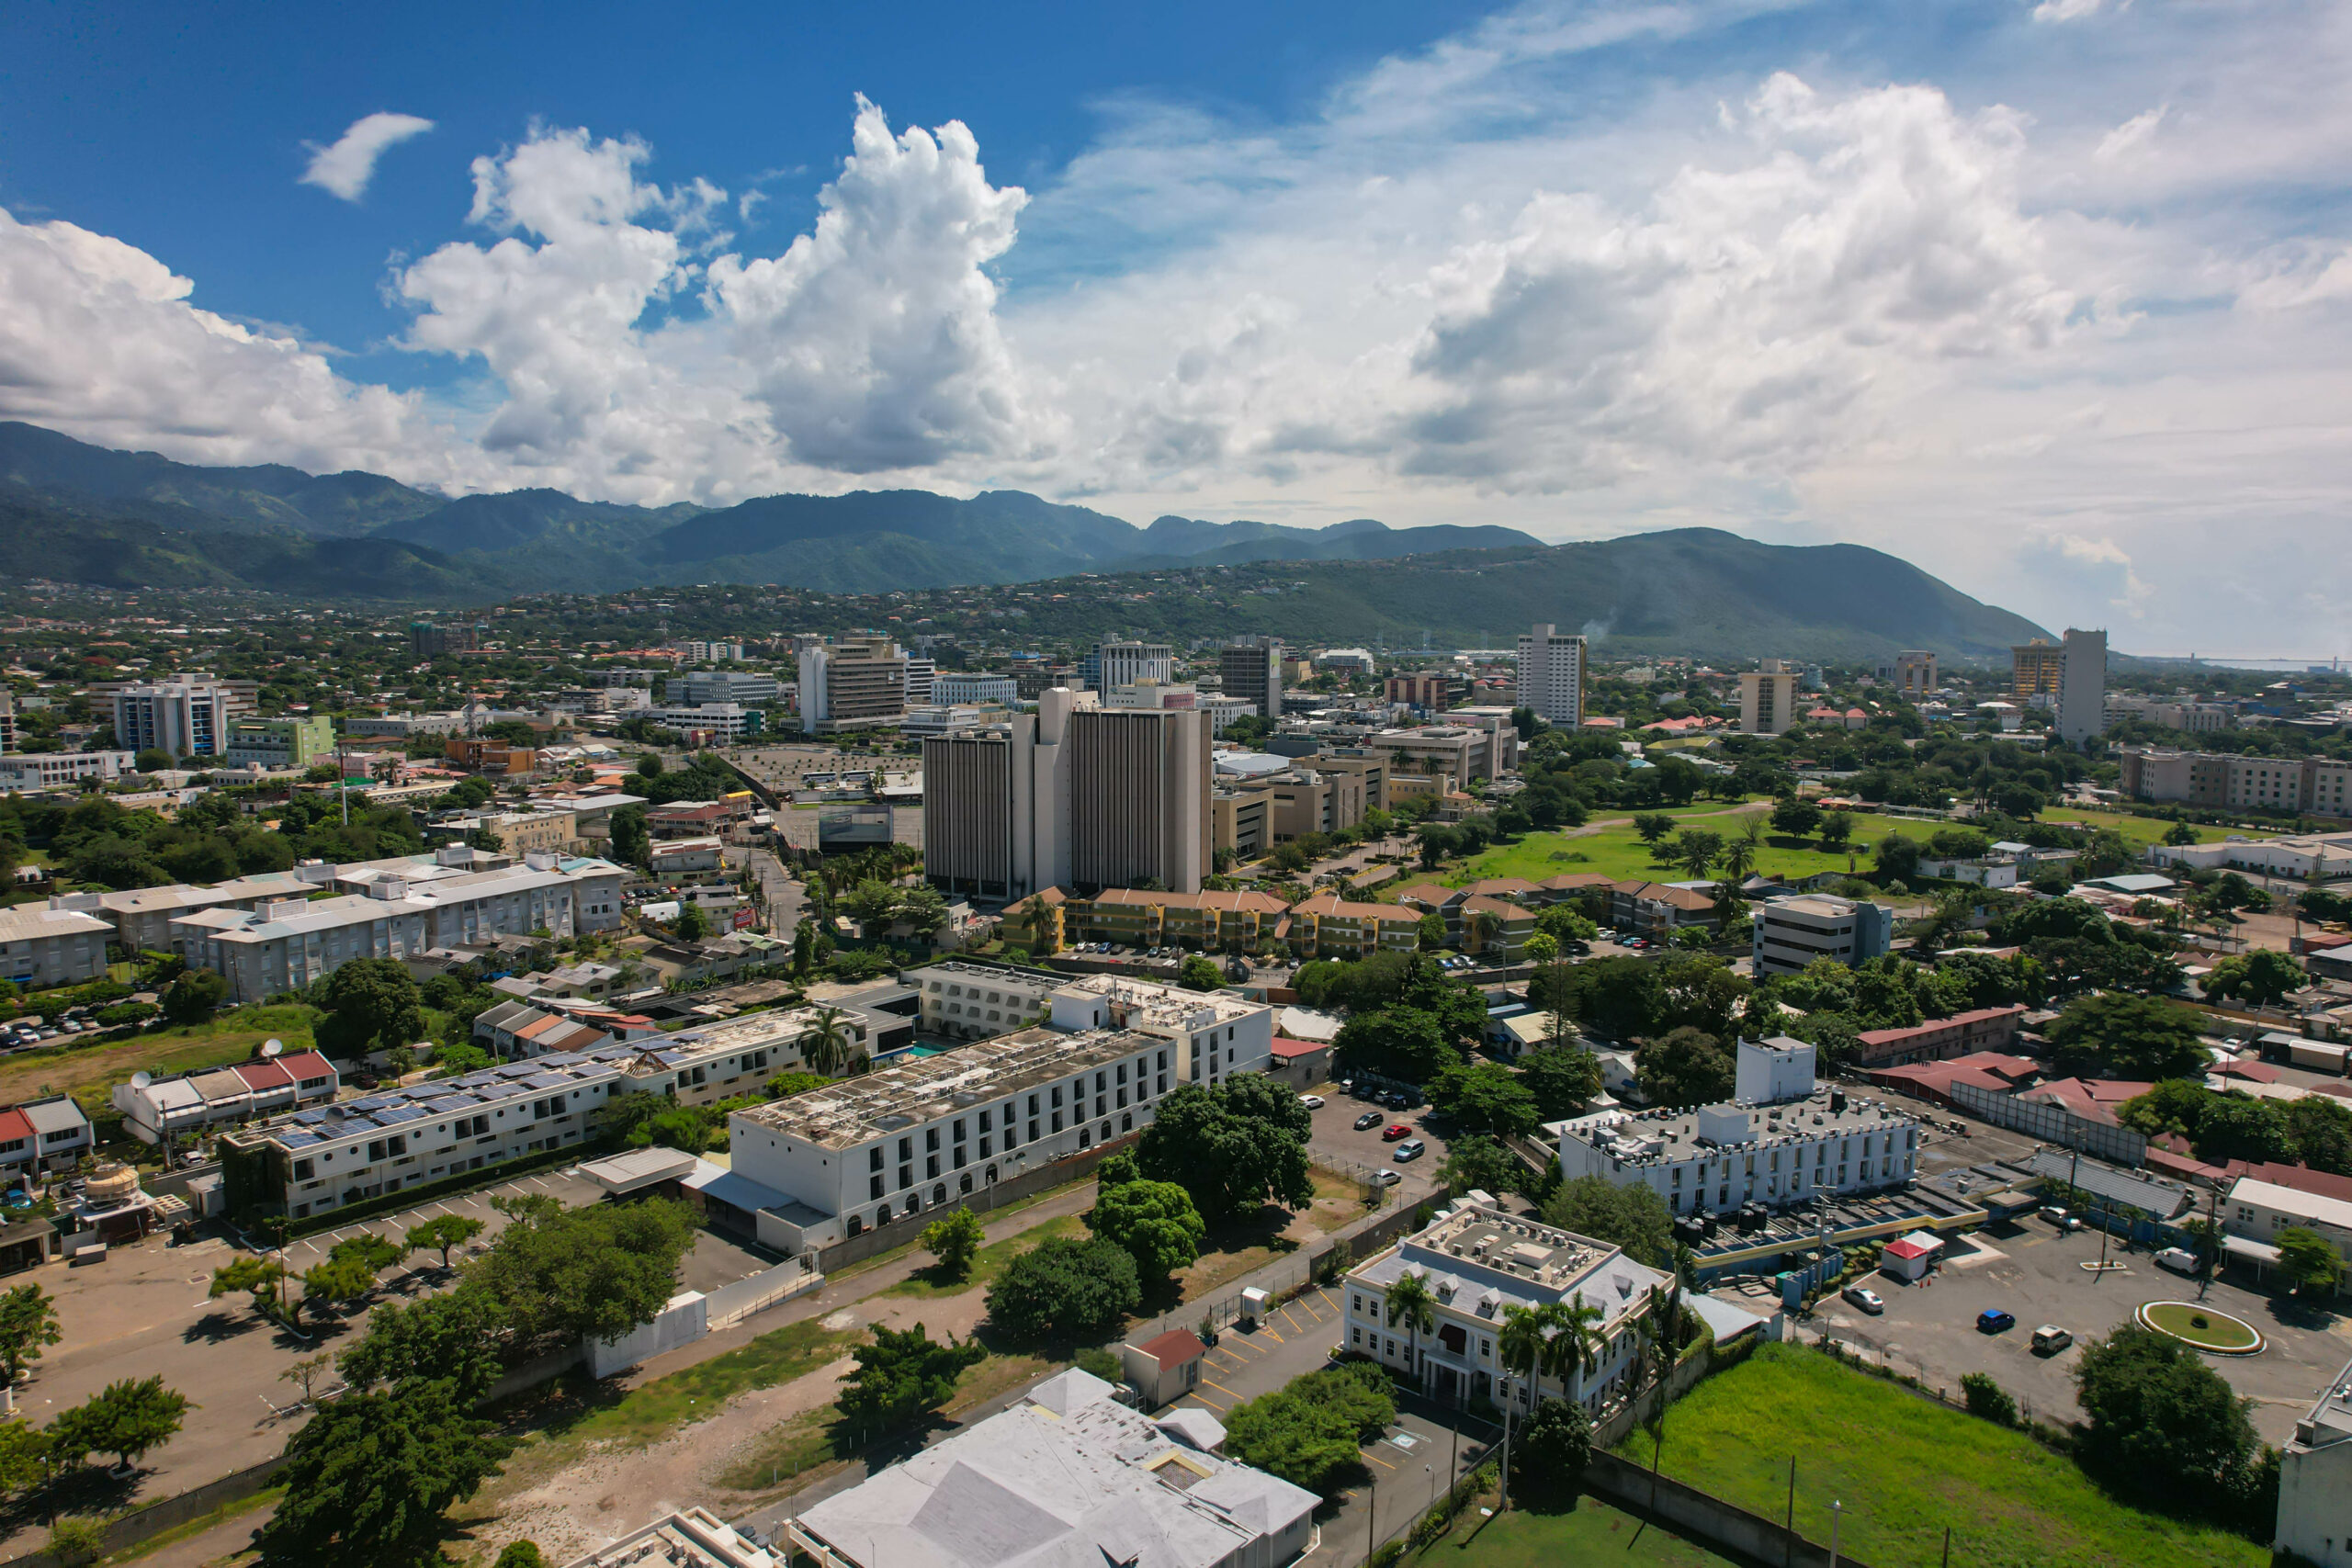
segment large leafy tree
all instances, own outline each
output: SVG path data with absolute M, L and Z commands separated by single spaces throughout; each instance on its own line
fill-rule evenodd
M 179 1431 L 190 1402 L 165 1385 L 160 1373 L 141 1379 L 116 1381 L 80 1405 L 63 1412 L 52 1422 L 49 1431 L 55 1453 L 75 1464 L 92 1451 L 114 1452 L 126 1471 L 146 1453 Z
M 1425 1084 L 1463 1061 L 1461 1051 L 1447 1038 L 1436 1015 L 1416 1009 L 1395 1007 L 1352 1017 L 1341 1026 L 1333 1044 L 1334 1069 L 1348 1076 L 1368 1074 L 1405 1082 Z
M 365 958 L 347 961 L 312 988 L 311 999 L 327 1012 L 314 1031 L 319 1046 L 330 1055 L 353 1060 L 375 1050 L 412 1044 L 426 1038 L 427 1026 L 417 985 L 401 963 L 391 959 Z
M 1651 1102 L 1667 1107 L 1689 1107 L 1724 1100 L 1733 1091 L 1736 1064 L 1717 1037 L 1690 1027 L 1681 1027 L 1641 1044 L 1635 1052 L 1636 1075 L 1643 1093 Z
M 567 1210 L 504 1229 L 488 1253 L 469 1266 L 469 1279 L 505 1309 L 518 1339 L 528 1345 L 592 1337 L 610 1340 L 655 1319 L 674 1292 L 678 1264 L 696 1235 L 695 1216 L 687 1205 L 666 1200 Z
M 199 968 L 184 971 L 169 984 L 162 995 L 161 1003 L 164 1018 L 173 1024 L 187 1025 L 209 1021 L 229 991 L 225 978 L 215 971 Z
M 1672 1215 L 1657 1193 L 1644 1184 L 1615 1185 L 1600 1176 L 1583 1176 L 1564 1182 L 1544 1202 L 1542 1213 L 1546 1224 L 1622 1247 L 1636 1261 L 1653 1267 L 1665 1267 L 1672 1258 Z
M 30 1362 L 40 1358 L 44 1347 L 59 1343 L 63 1336 L 54 1302 L 40 1285 L 28 1283 L 0 1293 L 0 1366 L 5 1366 L 7 1381 L 13 1384 Z
M 260 1561 L 270 1568 L 309 1568 L 330 1562 L 359 1568 L 408 1568 L 435 1560 L 447 1508 L 473 1495 L 498 1470 L 514 1445 L 467 1413 L 469 1404 L 455 1383 L 413 1381 L 382 1392 L 352 1393 L 319 1409 L 288 1445 L 288 1462 L 280 1477 L 287 1490 L 260 1539 Z
M 1135 1258 L 1125 1248 L 1103 1237 L 1085 1239 L 1055 1236 L 1010 1260 L 991 1285 L 986 1298 L 989 1317 L 1000 1329 L 1020 1339 L 1040 1342 L 1074 1343 L 1098 1340 L 1114 1331 L 1142 1299 Z
M 1363 1471 L 1361 1445 L 1395 1419 L 1395 1405 L 1385 1375 L 1375 1364 L 1358 1362 L 1306 1373 L 1277 1391 L 1236 1406 L 1225 1418 L 1227 1455 L 1306 1489 L 1332 1496 Z
M 1574 1507 L 1583 1474 L 1591 1459 L 1593 1428 L 1583 1404 L 1573 1401 L 1549 1399 L 1539 1402 L 1515 1439 L 1511 1454 L 1511 1495 L 1531 1510 L 1546 1514 Z
M 871 1330 L 875 1341 L 853 1351 L 856 1366 L 845 1380 L 838 1403 L 842 1415 L 856 1431 L 870 1432 L 895 1428 L 946 1404 L 965 1371 L 986 1358 L 987 1351 L 974 1340 L 933 1342 L 921 1322 L 908 1331 L 896 1331 L 877 1325 Z
M 984 1225 L 971 1209 L 960 1206 L 925 1225 L 920 1235 L 920 1245 L 933 1256 L 937 1273 L 947 1280 L 960 1280 L 967 1277 L 985 1237 Z
M 444 1269 L 449 1268 L 451 1252 L 479 1235 L 487 1227 L 482 1220 L 468 1215 L 447 1213 L 412 1227 L 406 1232 L 404 1239 L 411 1249 L 438 1251 Z
M 1187 1190 L 1204 1219 L 1214 1225 L 1250 1213 L 1268 1201 L 1298 1210 L 1313 1201 L 1306 1146 L 1312 1117 L 1291 1091 L 1261 1075 L 1241 1073 L 1211 1089 L 1195 1084 L 1180 1085 L 1162 1100 L 1136 1149 L 1139 1173 L 1149 1179 L 1173 1182 Z
M 2078 998 L 2069 1004 L 2046 1032 L 2055 1050 L 2057 1069 L 2066 1074 L 2104 1073 L 2124 1079 L 2159 1080 L 2200 1076 L 2207 1059 L 2188 1013 L 2148 997 L 2109 992 Z
M 1493 1193 L 1527 1190 L 1536 1183 L 1526 1165 L 1491 1135 L 1481 1134 L 1453 1139 L 1440 1172 L 1448 1188 L 1458 1193 L 1476 1190 Z
M 2078 1399 L 2086 1416 L 2077 1450 L 2086 1466 L 2113 1484 L 2147 1497 L 2186 1502 L 2214 1495 L 2252 1456 L 2257 1445 L 2245 1402 L 2190 1348 L 2165 1334 L 2127 1324 L 2085 1347 L 2075 1371 Z
M 502 1373 L 500 1351 L 512 1327 L 502 1306 L 485 1292 L 469 1283 L 444 1294 L 428 1296 L 411 1304 L 387 1303 L 371 1312 L 364 1336 L 338 1356 L 338 1366 L 346 1382 L 361 1389 L 424 1382 L 446 1383 L 469 1402 L 485 1395 Z
M 1428 1081 L 1428 1092 L 1431 1104 L 1464 1130 L 1519 1136 L 1533 1131 L 1540 1120 L 1538 1102 L 1532 1090 L 1510 1069 L 1493 1064 L 1448 1066 Z
M 2296 1295 L 2325 1303 L 2333 1300 L 2339 1290 L 2345 1271 L 2344 1261 L 2335 1244 L 2321 1233 L 2302 1226 L 2289 1226 L 2278 1232 L 2276 1241 L 2284 1272 L 2293 1280 Z
M 2290 954 L 2272 949 L 2256 949 L 2249 953 L 2227 955 L 2216 961 L 2199 987 L 2209 998 L 2239 999 L 2253 1006 L 2276 1008 L 2290 995 L 2303 988 L 2309 982 L 2304 970 Z
M 1581 1114 L 1588 1103 L 1603 1090 L 1603 1073 L 1598 1057 L 1590 1051 L 1572 1045 L 1531 1051 L 1520 1060 L 1520 1080 L 1533 1096 L 1538 1116 L 1546 1122 Z
M 1161 1281 L 1197 1258 L 1206 1226 L 1184 1187 L 1167 1181 L 1135 1179 L 1102 1187 L 1088 1221 L 1096 1235 L 1124 1248 L 1135 1260 L 1140 1279 Z

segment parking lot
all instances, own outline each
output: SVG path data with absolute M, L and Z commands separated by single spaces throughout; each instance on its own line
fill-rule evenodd
M 1908 1285 L 1878 1272 L 1860 1280 L 1886 1300 L 1884 1314 L 1872 1316 L 1835 1296 L 1818 1305 L 1807 1327 L 1881 1352 L 1897 1367 L 1951 1393 L 1967 1371 L 1989 1372 L 2038 1416 L 2071 1420 L 2077 1416 L 2072 1377 L 2084 1341 L 2105 1336 L 2146 1301 L 2199 1301 L 2253 1324 L 2267 1337 L 2268 1347 L 2257 1356 L 2208 1358 L 2240 1393 L 2255 1401 L 2252 1419 L 2266 1440 L 2279 1443 L 2326 1382 L 2352 1357 L 2352 1323 L 2225 1279 L 2201 1284 L 2155 1266 L 2146 1249 L 2127 1251 L 2112 1237 L 2106 1256 L 2124 1267 L 2102 1274 L 2083 1268 L 2101 1257 L 2096 1230 L 2064 1233 L 2036 1216 L 1950 1239 L 1944 1260 L 1921 1285 Z M 2030 1344 L 2037 1325 L 2065 1327 L 2076 1344 L 2052 1355 L 2037 1354 Z M 2015 1315 L 2017 1326 L 1996 1335 L 1974 1327 L 1978 1312 L 2003 1309 Z
M 1447 1158 L 1446 1140 L 1427 1126 L 1428 1106 L 1396 1110 L 1353 1099 L 1335 1084 L 1318 1085 L 1314 1092 L 1325 1098 L 1327 1104 L 1312 1112 L 1309 1151 L 1318 1163 L 1363 1176 L 1385 1168 L 1396 1170 L 1401 1179 L 1395 1190 L 1405 1201 L 1417 1201 L 1440 1189 L 1438 1171 Z M 1382 1133 L 1393 1123 L 1410 1128 L 1409 1139 L 1421 1141 L 1426 1150 L 1417 1157 L 1399 1158 L 1398 1149 L 1408 1139 L 1385 1140 Z M 1375 1125 L 1359 1130 L 1353 1124 L 1360 1117 L 1376 1111 L 1381 1118 Z

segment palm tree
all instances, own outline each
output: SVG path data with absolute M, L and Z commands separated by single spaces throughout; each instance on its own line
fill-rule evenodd
M 1434 1301 L 1424 1275 L 1408 1272 L 1402 1275 L 1389 1289 L 1387 1299 L 1387 1324 L 1393 1327 L 1401 1325 L 1408 1329 L 1408 1365 L 1417 1384 L 1420 1382 L 1417 1340 L 1422 1332 L 1434 1332 L 1436 1325 Z
M 1578 1374 L 1587 1379 L 1600 1367 L 1602 1341 L 1597 1326 L 1605 1320 L 1604 1309 L 1588 1303 L 1579 1295 L 1571 1302 L 1558 1303 L 1544 1309 L 1556 1331 L 1550 1341 L 1548 1370 L 1560 1378 L 1565 1389 L 1571 1375 Z
M 848 1064 L 854 1037 L 844 1011 L 828 1006 L 815 1014 L 814 1028 L 800 1043 L 804 1061 L 810 1069 L 825 1076 L 833 1076 Z
M 1756 868 L 1760 843 L 1761 823 L 1751 818 L 1743 835 L 1727 839 L 1720 862 L 1726 883 L 1735 888 L 1743 883 Z
M 1531 1389 L 1531 1409 L 1541 1395 L 1539 1372 L 1548 1352 L 1545 1315 L 1542 1310 L 1515 1305 L 1507 1308 L 1498 1336 L 1498 1354 L 1507 1373 L 1525 1380 Z M 1503 1390 L 1505 1464 L 1502 1479 L 1502 1506 L 1508 1508 L 1508 1459 L 1511 1419 L 1515 1399 L 1508 1382 Z
M 1474 909 L 1467 914 L 1466 924 L 1473 952 L 1483 953 L 1501 926 L 1500 918 L 1490 910 Z

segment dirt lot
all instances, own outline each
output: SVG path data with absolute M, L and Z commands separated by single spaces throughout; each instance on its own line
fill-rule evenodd
M 2199 1301 L 2256 1325 L 2270 1343 L 2255 1357 L 2211 1357 L 2211 1361 L 2241 1393 L 2256 1401 L 2253 1420 L 2266 1440 L 2280 1442 L 2325 1382 L 2352 1357 L 2352 1320 L 2223 1280 L 2204 1286 L 2155 1267 L 2145 1250 L 2126 1251 L 2111 1237 L 2107 1257 L 2125 1267 L 2101 1275 L 2082 1267 L 2100 1258 L 2100 1237 L 2091 1230 L 2066 1235 L 2035 1217 L 1952 1239 L 1944 1265 L 1916 1287 L 1874 1273 L 1863 1281 L 1886 1300 L 1885 1314 L 1873 1317 L 1835 1297 L 1817 1307 L 1811 1326 L 1878 1351 L 1933 1384 L 1953 1392 L 1966 1371 L 1990 1372 L 2036 1414 L 2076 1417 L 2072 1376 L 2082 1341 L 2104 1336 L 2149 1301 Z M 2032 1351 L 2031 1335 L 2041 1324 L 2062 1325 L 2075 1337 L 2076 1346 L 2046 1358 Z M 1990 1307 L 2013 1313 L 2018 1326 L 2000 1334 L 1979 1333 L 1975 1314 Z

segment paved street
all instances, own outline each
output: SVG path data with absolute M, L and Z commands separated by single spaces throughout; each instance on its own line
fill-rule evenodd
M 806 888 L 790 875 L 772 850 L 729 845 L 722 850 L 722 859 L 731 874 L 748 867 L 758 877 L 765 920 L 763 929 L 773 935 L 788 936 L 797 926 L 806 908 Z

